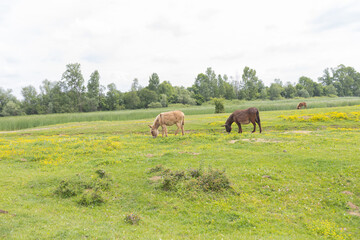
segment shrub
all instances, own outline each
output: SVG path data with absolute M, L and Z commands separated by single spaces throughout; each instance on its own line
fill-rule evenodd
M 152 102 L 147 106 L 150 108 L 162 108 L 163 107 L 161 103 L 159 102 Z
M 78 195 L 82 190 L 86 184 L 78 181 L 71 180 L 65 179 L 66 180 L 62 180 L 57 188 L 56 187 L 55 193 L 61 197 L 66 198 L 72 197 Z
M 90 189 L 86 189 L 82 194 L 80 197 L 79 201 L 78 199 L 78 204 L 85 206 L 96 205 L 102 204 L 104 201 L 104 200 L 101 194 L 101 191 L 97 190 Z
M 200 168 L 198 169 L 188 169 L 188 171 L 189 173 L 192 178 L 197 178 L 201 176 L 202 174 L 202 169 Z
M 162 165 L 158 165 L 154 168 L 150 169 L 150 173 L 159 172 L 162 177 L 162 181 L 159 186 L 161 190 L 170 191 L 176 191 L 184 187 L 188 190 L 201 190 L 206 192 L 211 191 L 220 191 L 232 188 L 230 187 L 230 182 L 225 173 L 225 171 L 215 170 L 210 167 L 205 172 L 201 167 L 196 169 L 190 168 L 185 171 L 172 171 L 163 167 Z
M 137 225 L 139 222 L 141 218 L 138 216 L 132 213 L 128 215 L 126 215 L 124 220 L 126 224 L 127 223 L 133 225 Z
M 215 113 L 224 113 L 225 111 L 224 105 L 223 103 L 223 99 L 219 99 L 215 98 L 213 99 L 215 106 Z
M 77 196 L 81 194 L 77 202 L 82 205 L 87 206 L 92 205 L 96 205 L 104 202 L 104 201 L 101 195 L 103 191 L 108 190 L 111 186 L 111 180 L 108 174 L 103 170 L 100 169 L 95 172 L 98 177 L 92 178 L 94 177 L 88 178 L 80 178 L 80 175 L 78 175 L 72 179 L 68 180 L 69 179 L 62 180 L 59 185 L 55 190 L 55 194 L 59 196 L 64 198 L 68 198 Z
M 164 171 L 163 181 L 160 187 L 164 190 L 167 191 L 176 190 L 177 185 L 181 180 L 186 179 L 185 172 L 183 171 L 177 171 L 175 172 L 169 171 L 165 172 Z
M 95 172 L 96 173 L 97 173 L 100 178 L 104 178 L 107 177 L 106 172 L 103 170 L 100 169 Z
M 150 169 L 149 172 L 149 173 L 160 172 L 164 171 L 164 169 L 162 165 L 160 164 L 156 166 L 155 167 Z
M 222 191 L 222 190 L 231 188 L 229 180 L 225 174 L 225 171 L 215 170 L 211 168 L 209 168 L 209 170 L 201 175 L 198 179 L 198 183 L 201 188 L 205 191 Z

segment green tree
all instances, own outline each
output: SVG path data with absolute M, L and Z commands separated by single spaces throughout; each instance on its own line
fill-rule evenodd
M 168 107 L 168 99 L 166 94 L 160 94 L 160 102 L 162 107 Z
M 360 96 L 360 73 L 358 73 L 355 69 L 351 67 L 347 67 L 343 65 L 339 65 L 338 67 L 333 70 L 334 75 L 333 76 L 333 84 L 336 89 L 339 96 Z
M 149 79 L 149 82 L 148 89 L 157 93 L 158 92 L 158 88 L 160 83 L 160 81 L 159 77 L 157 73 L 153 73 Z
M 125 108 L 128 109 L 135 109 L 139 107 L 140 103 L 140 99 L 136 92 L 134 91 L 129 91 L 131 92 L 126 92 L 124 95 L 124 100 Z
M 154 102 L 158 102 L 158 96 L 156 92 L 147 88 L 142 88 L 138 93 L 140 100 L 140 106 L 143 108 L 147 108 L 150 103 Z
M 15 103 L 18 100 L 11 94 L 12 90 L 8 89 L 9 90 L 4 90 L 4 89 L 0 87 L 0 115 L 1 113 L 9 101 L 11 101 Z
M 322 84 L 314 82 L 314 89 L 313 96 L 317 97 L 318 96 L 323 96 L 324 94 L 324 86 L 323 88 Z
M 341 64 L 337 68 L 325 69 L 322 77 L 318 78 L 319 82 L 321 82 L 324 87 L 331 85 L 335 87 L 338 96 L 360 96 L 360 74 L 355 69 L 351 67 L 347 67 Z
M 320 82 L 325 86 L 332 85 L 333 83 L 333 70 L 328 68 L 326 68 L 323 72 L 323 76 L 319 77 L 318 80 Z
M 180 103 L 184 104 L 195 105 L 196 103 L 195 98 L 194 100 L 191 96 L 191 92 L 190 91 L 186 89 L 182 86 L 181 87 L 175 86 L 174 89 L 175 89 L 176 103 Z
M 15 102 L 11 100 L 6 103 L 6 104 L 3 108 L 1 114 L 3 116 L 15 116 L 22 115 L 23 113 L 22 109 L 21 109 L 20 105 L 17 101 Z
M 299 78 L 299 84 L 302 85 L 304 89 L 306 89 L 310 96 L 311 97 L 315 96 L 314 95 L 315 87 L 315 82 L 311 79 L 307 77 L 303 76 Z
M 158 89 L 158 93 L 161 94 L 165 94 L 169 100 L 170 102 L 174 100 L 174 92 L 175 94 L 174 88 L 169 81 L 163 81 L 163 82 L 159 84 Z
M 270 100 L 276 100 L 281 99 L 281 94 L 284 89 L 282 88 L 281 84 L 277 83 L 272 83 L 269 89 L 268 93 Z
M 106 105 L 109 111 L 110 110 L 117 110 L 121 109 L 121 106 L 123 102 L 122 95 L 122 93 L 118 90 L 116 89 L 116 85 L 113 83 L 112 83 L 107 86 L 108 90 L 107 94 L 106 95 Z
M 210 66 L 208 69 L 207 67 L 206 73 L 205 71 L 209 83 L 210 97 L 213 98 L 219 97 L 219 93 L 218 78 L 217 78 L 215 73 Z
M 236 98 L 236 93 L 235 95 L 234 87 L 228 82 L 228 78 L 227 75 L 224 75 L 222 78 L 223 81 L 220 81 L 219 79 L 219 88 L 220 96 L 224 97 L 226 99 L 231 100 Z
M 98 71 L 96 69 L 90 76 L 90 78 L 87 85 L 87 95 L 86 93 L 87 99 L 87 111 L 94 111 L 98 110 L 99 106 L 100 98 L 99 99 L 100 87 L 100 76 Z
M 305 88 L 301 88 L 303 89 L 299 89 L 297 92 L 297 96 L 300 97 L 305 98 L 309 98 L 310 96 L 308 92 Z
M 22 103 L 22 107 L 26 114 L 30 115 L 33 114 L 38 114 L 39 102 L 40 99 L 39 98 L 36 89 L 32 86 L 30 85 L 26 87 L 23 87 L 21 92 L 23 97 Z
M 79 63 L 73 63 L 75 64 L 70 64 L 66 65 L 66 71 L 63 73 L 62 78 L 62 86 L 65 91 L 71 100 L 73 104 L 73 108 L 80 112 L 82 111 L 83 100 L 83 96 L 85 91 L 84 83 L 84 79 L 81 72 L 80 65 Z
M 260 81 L 256 75 L 256 71 L 247 67 L 245 67 L 243 71 L 241 86 L 240 95 L 241 98 L 245 98 L 247 100 L 253 100 L 259 98 L 260 96 L 261 91 L 264 87 L 264 85 L 261 80 Z
M 132 83 L 131 87 L 131 91 L 139 91 L 141 87 L 139 84 L 139 82 L 137 78 L 135 78 Z
M 327 96 L 337 96 L 337 91 L 335 87 L 331 84 L 324 87 L 324 94 Z
M 294 98 L 296 94 L 296 92 L 297 92 L 295 87 L 289 82 L 288 81 L 285 85 L 284 90 L 284 97 L 287 98 Z
M 205 100 L 206 101 L 210 100 L 211 96 L 211 86 L 209 78 L 206 74 L 201 73 L 199 74 L 198 74 L 195 80 L 195 82 L 192 88 L 193 92 L 196 94 L 200 94 Z

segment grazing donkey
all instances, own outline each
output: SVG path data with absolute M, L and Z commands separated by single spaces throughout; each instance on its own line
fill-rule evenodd
M 175 124 L 176 124 L 178 128 L 175 132 L 175 136 L 177 134 L 180 129 L 181 129 L 182 133 L 183 136 L 184 134 L 184 113 L 180 111 L 170 111 L 172 112 L 167 112 L 161 113 L 156 117 L 152 126 L 148 125 L 150 127 L 150 131 L 154 139 L 155 138 L 156 138 L 158 134 L 158 129 L 160 125 L 162 128 L 162 135 L 164 138 L 164 132 L 167 138 L 167 127 L 165 126 L 171 126 Z
M 307 108 L 306 102 L 300 102 L 297 107 L 297 109 L 299 109 L 304 106 L 304 108 Z
M 249 124 L 250 122 L 253 124 L 254 128 L 252 132 L 253 133 L 255 132 L 256 128 L 256 123 L 258 124 L 260 129 L 260 134 L 262 131 L 260 121 L 259 112 L 257 108 L 252 107 L 245 110 L 237 110 L 232 113 L 227 120 L 224 126 L 227 132 L 230 133 L 232 129 L 231 125 L 234 121 L 238 126 L 239 128 L 238 133 L 242 133 L 241 123 L 242 124 Z

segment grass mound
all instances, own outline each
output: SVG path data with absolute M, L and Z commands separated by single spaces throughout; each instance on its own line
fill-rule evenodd
M 161 177 L 159 188 L 165 191 L 176 191 L 182 189 L 209 192 L 220 192 L 226 190 L 232 189 L 230 181 L 226 175 L 224 170 L 213 169 L 210 165 L 205 171 L 201 166 L 198 168 L 190 168 L 186 170 L 178 170 L 174 171 L 164 167 L 162 165 L 158 165 L 148 171 L 151 174 L 156 174 Z
M 109 175 L 103 170 L 98 170 L 95 172 L 97 176 L 92 175 L 91 177 L 82 177 L 82 175 L 78 174 L 74 177 L 60 181 L 59 186 L 55 190 L 55 194 L 63 198 L 68 198 L 75 197 L 77 198 L 76 202 L 80 205 L 87 206 L 93 205 L 97 205 L 101 204 L 105 202 L 103 195 L 105 191 L 109 190 L 111 185 L 111 179 Z

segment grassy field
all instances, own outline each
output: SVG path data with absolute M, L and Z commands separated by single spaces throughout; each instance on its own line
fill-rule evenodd
M 232 239 L 360 239 L 360 123 L 360 105 L 355 106 L 314 108 L 303 110 L 278 110 L 261 111 L 260 115 L 263 131 L 251 134 L 252 125 L 243 125 L 243 134 L 237 134 L 237 127 L 233 124 L 233 132 L 227 135 L 222 127 L 229 114 L 190 113 L 185 116 L 185 136 L 173 136 L 174 127 L 169 127 L 169 137 L 151 139 L 148 126 L 154 119 L 149 116 L 135 120 L 75 122 L 0 133 L 0 239 Z
M 156 117 L 158 113 L 173 110 L 182 110 L 187 115 L 211 114 L 214 113 L 214 106 L 209 102 L 199 106 L 185 106 L 181 104 L 171 106 L 167 108 L 153 109 L 129 110 L 102 112 L 80 113 L 53 114 L 45 115 L 33 115 L 17 117 L 4 117 L 0 118 L 0 131 L 16 130 L 58 124 L 73 122 L 106 121 L 116 121 L 137 120 Z M 296 109 L 296 107 L 299 102 L 306 101 L 309 108 L 318 108 L 360 105 L 360 97 L 346 97 L 336 98 L 322 97 L 320 98 L 298 99 L 290 99 L 271 101 L 267 100 L 245 101 L 236 100 L 230 101 L 225 101 L 225 112 L 230 113 L 237 109 L 243 109 L 251 107 L 256 107 L 261 111 L 290 110 Z

